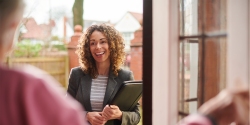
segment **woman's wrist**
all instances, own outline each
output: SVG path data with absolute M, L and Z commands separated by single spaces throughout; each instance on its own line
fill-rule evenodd
M 122 121 L 122 111 L 120 111 L 120 112 L 117 119 L 121 121 Z

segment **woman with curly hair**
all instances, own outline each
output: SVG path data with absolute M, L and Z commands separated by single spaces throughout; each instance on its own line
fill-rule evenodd
M 133 111 L 121 111 L 118 106 L 113 105 L 107 106 L 111 101 L 124 81 L 134 80 L 133 73 L 130 71 L 125 70 L 120 68 L 125 58 L 124 45 L 124 40 L 119 32 L 115 28 L 105 24 L 95 25 L 90 26 L 87 30 L 81 37 L 79 41 L 78 48 L 76 52 L 79 58 L 80 67 L 73 68 L 71 71 L 69 80 L 68 93 L 81 103 L 87 112 L 86 115 L 87 120 L 93 125 L 103 125 L 101 124 L 110 125 L 121 125 L 119 124 L 128 125 L 136 125 L 140 120 L 139 108 L 139 103 L 135 107 Z

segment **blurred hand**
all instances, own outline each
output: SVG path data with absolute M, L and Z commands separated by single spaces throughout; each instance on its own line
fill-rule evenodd
M 220 92 L 218 95 L 207 102 L 199 108 L 199 112 L 202 114 L 209 115 L 215 119 L 218 125 L 227 125 L 233 122 L 234 122 L 237 124 L 244 125 L 249 124 L 249 92 L 248 88 L 246 89 L 237 90 L 233 89 L 226 89 Z
M 106 119 L 102 117 L 102 112 L 88 112 L 87 115 L 87 119 L 91 124 L 92 125 L 104 125 L 107 121 L 108 120 L 104 120 Z
M 113 119 L 117 119 L 121 121 L 122 119 L 122 113 L 119 108 L 118 106 L 114 105 L 109 105 L 111 106 L 106 105 L 103 110 L 102 115 L 105 119 L 109 120 Z

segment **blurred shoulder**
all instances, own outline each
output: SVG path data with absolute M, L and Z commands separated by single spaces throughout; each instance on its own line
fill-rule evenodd
M 28 74 L 27 72 L 26 74 L 27 70 L 23 69 L 15 68 L 17 69 L 11 69 L 4 67 L 0 67 L 0 74 L 1 74 L 0 76 L 1 80 L 6 81 L 4 82 L 10 83 L 11 81 L 11 84 L 19 83 L 23 82 L 23 84 L 26 83 L 28 83 L 24 81 L 37 80 L 37 78 L 32 75 L 29 74 L 35 74 L 36 70 L 32 69 L 32 73 Z
M 0 76 L 1 80 L 6 82 L 7 81 L 13 82 L 16 81 L 21 81 L 19 80 L 23 81 L 20 79 L 29 79 L 29 78 L 26 74 L 19 71 L 3 67 L 0 67 L 0 74 L 1 74 Z
M 24 92 L 27 93 L 37 89 L 41 90 L 45 90 L 42 88 L 51 88 L 52 86 L 56 88 L 60 88 L 61 87 L 60 84 L 45 72 L 33 67 L 34 66 L 24 66 L 26 67 L 11 69 L 3 67 L 0 67 L 0 78 L 2 82 L 0 82 L 1 86 L 5 89 L 2 91 L 7 91 L 11 93 L 16 93 L 16 94 Z

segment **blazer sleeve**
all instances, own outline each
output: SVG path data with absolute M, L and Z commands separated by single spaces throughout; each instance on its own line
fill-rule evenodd
M 138 102 L 133 111 L 122 111 L 122 119 L 121 123 L 122 121 L 121 125 L 137 125 L 139 122 L 141 117 L 139 112 L 139 108 L 140 106 L 139 102 Z M 134 79 L 133 74 L 134 73 L 130 71 L 128 80 L 133 81 Z
M 77 77 L 76 70 L 73 68 L 70 73 L 69 80 L 69 82 L 67 92 L 74 98 L 76 98 L 76 94 L 78 89 L 78 85 L 79 83 L 77 81 Z

